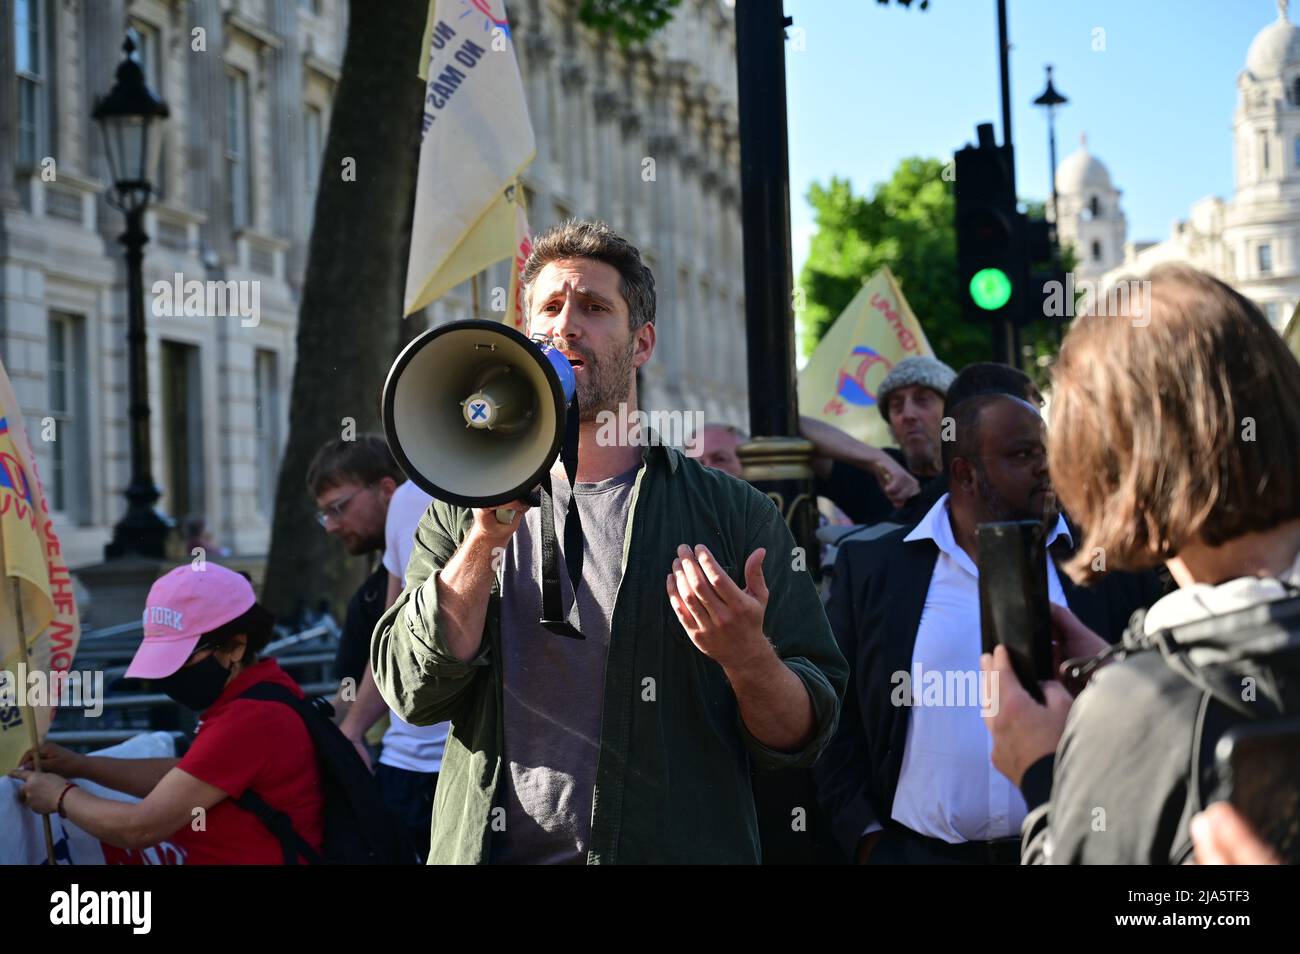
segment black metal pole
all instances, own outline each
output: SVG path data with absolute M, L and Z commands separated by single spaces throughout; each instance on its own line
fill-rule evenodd
M 817 571 L 816 508 L 810 465 L 811 444 L 798 437 L 798 408 L 794 362 L 788 153 L 784 50 L 785 19 L 781 0 L 744 0 L 735 4 L 748 382 L 752 439 L 740 447 L 744 478 L 769 495 L 787 521 L 808 572 Z M 766 864 L 816 864 L 842 860 L 826 818 L 820 811 L 810 771 L 787 770 L 759 774 L 752 779 L 763 859 Z M 792 826 L 792 818 L 805 818 L 806 828 Z
M 749 400 L 752 433 L 779 436 L 797 434 L 797 408 L 794 371 L 794 335 L 791 311 L 792 296 L 787 127 L 784 50 L 784 19 L 781 0 L 747 0 L 736 5 L 736 19 L 744 271 L 748 350 Z
M 1006 0 L 997 0 L 999 59 L 1003 138 L 1003 146 L 1013 147 L 1009 70 L 1009 47 Z M 998 322 L 1002 328 L 994 330 L 994 344 L 996 359 L 1019 368 L 1021 363 L 1019 323 L 1008 318 Z M 1016 195 L 1014 163 L 1010 163 L 1009 175 L 1013 202 Z
M 1051 237 L 1054 272 L 1059 274 L 1062 262 L 1060 252 L 1059 229 L 1059 211 L 1058 192 L 1055 171 L 1057 166 L 1054 112 L 1056 107 L 1048 106 L 1049 139 L 1049 173 L 1051 181 L 1052 219 Z M 1058 350 L 1063 340 L 1064 323 L 1057 323 L 1054 331 Z
M 737 66 L 748 381 L 752 441 L 741 450 L 746 479 L 768 493 L 783 513 L 810 569 L 817 569 L 817 513 L 810 466 L 811 445 L 799 437 L 792 301 L 792 277 L 784 29 L 787 24 L 781 0 L 747 0 L 736 5 Z
M 126 249 L 128 297 L 128 349 L 129 429 L 131 448 L 131 478 L 125 493 L 128 504 L 126 514 L 115 527 L 113 540 L 105 548 L 106 559 L 135 555 L 160 559 L 164 556 L 165 540 L 169 524 L 153 507 L 161 495 L 152 475 L 147 353 L 147 337 L 145 327 L 143 276 L 143 249 L 149 240 L 143 226 L 144 206 L 125 210 L 127 227 L 119 239 Z

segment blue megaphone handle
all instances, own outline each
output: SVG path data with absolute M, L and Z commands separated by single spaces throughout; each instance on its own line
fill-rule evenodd
M 566 354 L 550 344 L 539 344 L 542 353 L 549 361 L 559 378 L 563 392 L 566 406 L 571 403 L 576 391 L 576 379 L 572 367 Z

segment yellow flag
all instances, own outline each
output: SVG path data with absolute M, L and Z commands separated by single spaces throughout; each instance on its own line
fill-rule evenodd
M 522 333 L 527 333 L 527 318 L 525 314 L 521 282 L 523 268 L 532 251 L 532 235 L 521 189 L 516 194 L 516 216 L 515 237 L 516 243 L 511 270 L 507 313 L 503 320 L 510 322 L 514 328 Z
M 535 155 L 535 142 L 503 0 L 432 0 L 420 59 L 426 90 L 412 232 L 404 299 L 404 314 L 413 313 L 488 266 L 516 255 L 519 192 L 517 180 Z
M 43 739 L 55 712 L 52 706 L 23 709 L 28 681 L 20 678 L 21 638 L 27 645 L 29 660 L 28 675 L 37 673 L 48 687 L 51 674 L 70 670 L 81 631 L 73 593 L 73 584 L 55 532 L 16 398 L 4 369 L 0 363 L 0 669 L 6 673 L 0 691 L 0 773 L 11 771 L 31 744 L 30 727 L 24 724 L 29 712 L 35 717 L 39 737 Z M 18 580 L 24 632 L 20 633 L 13 580 Z
M 875 396 L 881 382 L 895 364 L 906 357 L 934 355 L 929 342 L 888 267 L 882 267 L 864 286 L 831 326 L 798 378 L 799 413 L 830 423 L 865 443 L 879 447 L 895 443 L 878 409 Z

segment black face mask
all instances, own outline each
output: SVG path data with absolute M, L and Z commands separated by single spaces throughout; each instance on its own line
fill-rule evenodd
M 154 681 L 157 688 L 178 703 L 198 712 L 206 710 L 217 700 L 229 680 L 230 670 L 220 664 L 214 654 L 193 665 L 184 667 L 166 678 Z

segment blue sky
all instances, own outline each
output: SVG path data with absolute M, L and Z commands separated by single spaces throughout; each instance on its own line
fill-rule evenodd
M 1018 192 L 1025 198 L 1045 198 L 1049 191 L 1046 111 L 1031 104 L 1045 84 L 1044 64 L 1055 65 L 1055 86 L 1071 100 L 1056 112 L 1058 161 L 1077 147 L 1081 131 L 1087 134 L 1089 151 L 1106 163 L 1121 194 L 1130 239 L 1164 239 L 1173 220 L 1186 217 L 1193 202 L 1206 195 L 1232 196 L 1232 126 L 1237 80 L 1252 38 L 1278 16 L 1275 0 L 1008 0 L 1012 104 Z M 836 174 L 850 179 L 857 194 L 888 178 L 899 160 L 909 155 L 946 156 L 973 139 L 977 122 L 992 121 L 1001 143 L 995 0 L 931 0 L 927 11 L 868 0 L 785 0 L 786 12 L 802 30 L 803 52 L 787 47 L 792 223 L 796 282 L 814 227 L 805 197 L 809 184 Z M 1104 41 L 1104 50 L 1094 50 L 1094 37 Z

